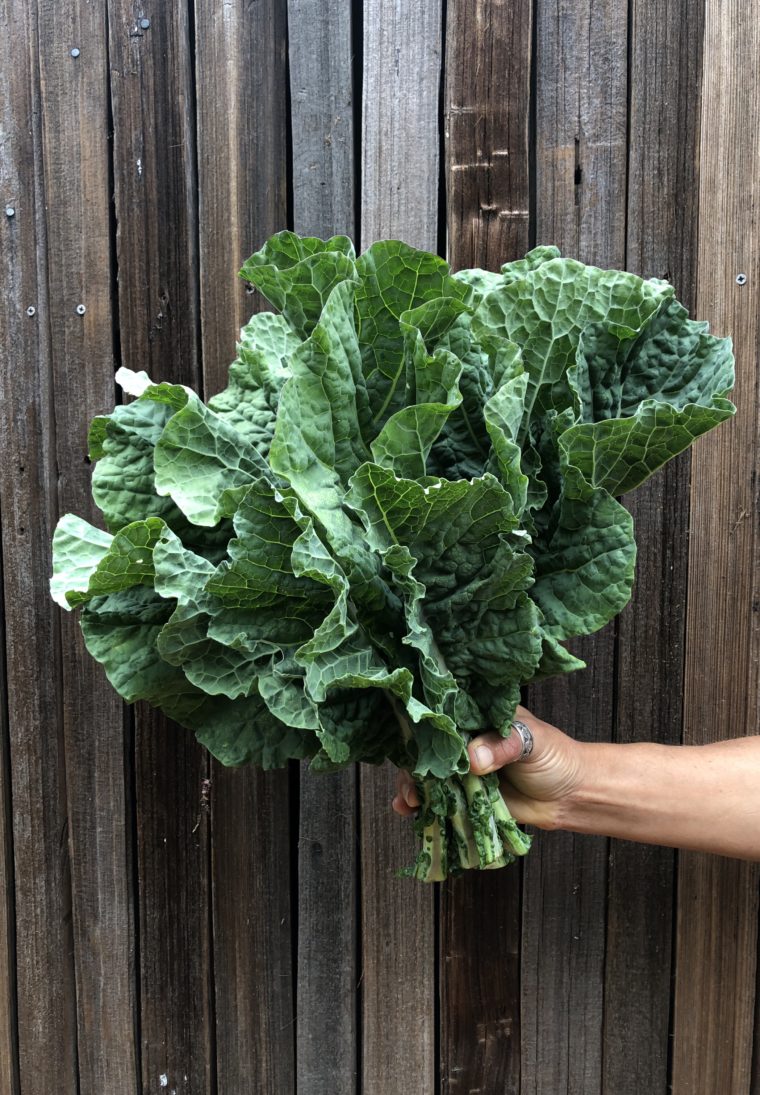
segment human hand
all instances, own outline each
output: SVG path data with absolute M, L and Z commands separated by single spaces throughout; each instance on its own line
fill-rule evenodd
M 534 749 L 528 757 L 516 763 L 522 749 L 521 737 L 513 732 L 506 739 L 497 733 L 488 733 L 473 739 L 468 747 L 473 774 L 482 775 L 499 770 L 502 795 L 512 816 L 520 823 L 531 824 L 543 829 L 560 828 L 563 809 L 583 783 L 583 746 L 555 727 L 533 716 L 525 708 L 518 706 L 515 717 L 527 725 L 534 736 Z M 414 781 L 408 772 L 400 771 L 398 775 L 398 790 L 392 804 L 395 811 L 402 816 L 412 816 L 420 804 Z

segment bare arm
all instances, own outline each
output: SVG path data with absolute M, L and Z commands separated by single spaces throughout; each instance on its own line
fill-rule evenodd
M 574 794 L 558 805 L 555 817 L 557 827 L 583 833 L 597 833 L 631 840 L 716 853 L 741 859 L 760 860 L 760 736 L 701 746 L 667 746 L 647 743 L 626 745 L 604 744 L 582 744 L 585 778 Z
M 490 733 L 475 740 L 470 747 L 473 770 L 481 773 L 501 769 L 502 793 L 516 820 L 543 828 L 615 836 L 623 839 L 710 852 L 750 860 L 760 860 L 760 736 L 731 740 L 704 746 L 667 746 L 651 743 L 631 744 L 579 743 L 520 707 L 518 715 L 531 729 L 536 743 L 531 757 L 514 764 L 520 745 L 517 735 L 504 739 Z M 415 803 L 414 784 L 404 775 L 394 805 L 399 813 L 409 813 Z

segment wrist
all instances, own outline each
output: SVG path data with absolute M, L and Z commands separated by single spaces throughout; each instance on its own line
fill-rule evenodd
M 573 741 L 574 761 L 574 777 L 565 794 L 554 802 L 549 825 L 551 829 L 579 832 L 593 832 L 593 819 L 595 811 L 606 797 L 603 789 L 605 762 L 609 763 L 609 759 L 604 756 L 605 744 Z

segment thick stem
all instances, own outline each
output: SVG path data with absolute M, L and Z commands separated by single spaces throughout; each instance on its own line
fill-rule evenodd
M 481 777 L 468 773 L 462 778 L 468 806 L 468 815 L 473 831 L 479 854 L 479 867 L 484 869 L 503 857 L 504 849 L 495 820 L 489 791 Z
M 442 881 L 451 874 L 458 874 L 467 869 L 496 869 L 514 861 L 515 857 L 525 855 L 530 848 L 531 838 L 521 832 L 508 810 L 501 795 L 496 774 L 480 777 L 470 772 L 462 776 L 452 776 L 445 779 L 429 777 L 417 781 L 421 804 L 415 828 L 423 843 L 414 866 L 402 872 L 424 881 Z M 404 706 L 393 694 L 385 692 L 400 727 L 403 742 L 407 744 L 413 738 L 413 728 Z
M 477 868 L 480 864 L 478 849 L 472 827 L 467 813 L 467 801 L 460 780 L 454 776 L 449 782 L 451 786 L 456 807 L 450 819 L 452 838 L 450 842 L 450 860 L 453 867 L 454 863 L 460 870 Z
M 439 781 L 425 780 L 418 784 L 418 789 L 422 797 L 422 803 L 416 829 L 422 837 L 422 846 L 412 872 L 417 879 L 424 881 L 442 881 L 448 876 L 448 847 L 446 829 L 446 818 L 437 811 L 441 799 Z
M 513 856 L 524 856 L 530 850 L 532 839 L 529 835 L 520 830 L 517 823 L 510 813 L 497 785 L 496 794 L 493 800 L 493 811 L 499 833 L 505 846 L 509 848 Z

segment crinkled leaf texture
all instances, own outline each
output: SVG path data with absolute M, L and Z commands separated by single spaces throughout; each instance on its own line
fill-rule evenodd
M 283 765 L 291 758 L 310 758 L 317 771 L 389 758 L 425 777 L 467 772 L 467 736 L 490 727 L 507 733 L 523 683 L 583 666 L 562 644 L 603 627 L 629 600 L 636 562 L 632 520 L 616 497 L 637 486 L 696 438 L 731 415 L 732 344 L 689 318 L 666 282 L 582 265 L 545 246 L 495 272 L 468 270 L 453 275 L 444 260 L 393 240 L 378 242 L 358 257 L 346 236 L 323 240 L 280 232 L 241 271 L 278 310 L 255 315 L 243 330 L 227 388 L 204 404 L 193 391 L 122 370 L 118 378 L 134 400 L 94 420 L 89 435 L 94 497 L 107 532 L 67 514 L 55 529 L 52 595 L 64 608 L 80 607 L 85 643 L 125 701 L 146 700 L 191 730 L 225 764 Z

